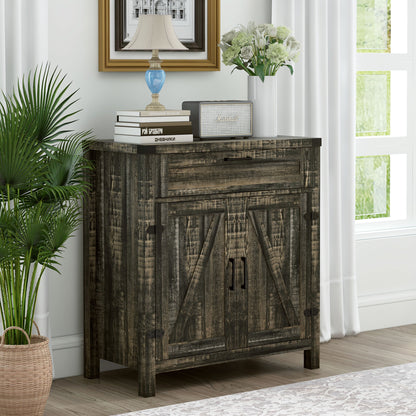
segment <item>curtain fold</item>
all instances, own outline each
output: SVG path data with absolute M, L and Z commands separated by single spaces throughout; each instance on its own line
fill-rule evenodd
M 36 66 L 46 62 L 48 58 L 48 0 L 0 0 L 0 86 L 1 90 L 11 93 L 18 78 L 25 74 Z
M 280 70 L 278 134 L 321 137 L 323 141 L 321 156 L 321 340 L 326 341 L 332 338 L 358 333 L 360 329 L 358 311 L 355 265 L 354 217 L 355 213 L 355 104 L 355 0 L 272 0 L 272 24 L 289 26 L 301 43 L 303 50 L 295 67 L 295 73 L 293 77 L 286 71 Z
M 0 90 L 5 92 L 6 88 L 6 73 L 5 69 L 6 57 L 6 48 L 5 29 L 4 31 L 6 18 L 5 13 L 5 0 L 0 0 Z
M 0 90 L 8 94 L 12 93 L 18 79 L 38 65 L 46 63 L 48 59 L 48 0 L 0 0 Z M 39 291 L 35 319 L 43 335 L 51 337 L 49 315 L 47 275 L 42 280 Z

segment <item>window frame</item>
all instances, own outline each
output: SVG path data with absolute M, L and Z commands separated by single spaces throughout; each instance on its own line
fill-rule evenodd
M 403 220 L 379 219 L 355 220 L 356 233 L 359 240 L 374 237 L 388 237 L 398 235 L 416 234 L 416 107 L 416 28 L 412 21 L 411 16 L 416 17 L 416 2 L 407 0 L 407 53 L 356 52 L 356 73 L 363 71 L 407 71 L 407 135 L 402 137 L 388 136 L 355 136 L 356 150 L 356 157 L 367 156 L 405 154 L 407 158 L 407 185 L 406 189 L 407 211 L 407 218 Z

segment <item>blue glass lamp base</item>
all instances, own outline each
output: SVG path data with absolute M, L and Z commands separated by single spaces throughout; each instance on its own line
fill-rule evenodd
M 151 110 L 160 111 L 166 109 L 163 105 L 159 103 L 159 93 L 163 86 L 165 81 L 166 75 L 164 69 L 148 69 L 145 74 L 145 79 L 149 89 L 152 94 L 152 103 L 146 107 L 147 110 Z
M 162 69 L 150 69 L 146 71 L 145 75 L 145 79 L 148 86 L 152 94 L 155 94 L 160 92 L 164 84 L 166 77 L 165 71 Z

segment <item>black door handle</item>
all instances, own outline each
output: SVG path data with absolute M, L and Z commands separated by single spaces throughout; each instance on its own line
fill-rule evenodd
M 235 260 L 234 258 L 230 258 L 229 261 L 232 265 L 232 283 L 228 290 L 230 290 L 234 291 L 235 289 Z
M 244 271 L 244 280 L 242 285 L 241 286 L 242 289 L 247 289 L 248 275 L 247 265 L 247 261 L 246 257 L 241 257 L 242 263 L 243 261 Z

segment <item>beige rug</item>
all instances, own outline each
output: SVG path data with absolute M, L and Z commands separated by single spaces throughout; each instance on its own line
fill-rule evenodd
M 128 413 L 119 416 L 181 416 L 185 415 L 196 416 L 326 416 L 346 416 L 369 415 L 392 416 L 409 416 L 416 415 L 416 362 L 397 366 L 346 374 L 304 382 L 197 401 Z

